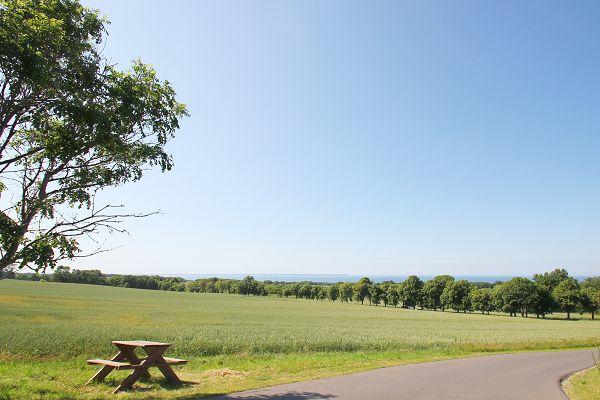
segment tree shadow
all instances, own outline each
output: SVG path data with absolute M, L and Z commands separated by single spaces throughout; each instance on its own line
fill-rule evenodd
M 296 391 L 290 391 L 285 393 L 261 394 L 251 394 L 239 395 L 235 394 L 223 395 L 207 398 L 210 400 L 323 400 L 336 398 L 337 396 L 330 394 L 312 392 Z M 177 398 L 181 400 L 190 400 L 195 397 L 189 397 L 187 398 Z
M 181 381 L 181 383 L 173 384 L 175 383 L 170 383 L 164 379 L 157 379 L 151 378 L 149 379 L 141 380 L 138 382 L 148 384 L 151 386 L 137 386 L 134 384 L 133 388 L 126 392 L 145 392 L 157 390 L 157 386 L 164 390 L 168 390 L 171 391 L 184 389 L 198 384 L 198 382 L 188 381 Z

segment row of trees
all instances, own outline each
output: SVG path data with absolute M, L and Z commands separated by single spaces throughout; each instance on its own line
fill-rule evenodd
M 569 320 L 573 312 L 590 312 L 593 320 L 600 307 L 600 277 L 588 278 L 580 283 L 563 269 L 534 275 L 532 279 L 517 277 L 505 282 L 488 283 L 456 280 L 451 275 L 440 275 L 425 281 L 414 275 L 399 283 L 388 281 L 377 283 L 366 277 L 356 282 L 341 282 L 333 284 L 310 282 L 295 282 L 258 281 L 250 276 L 240 280 L 233 279 L 207 278 L 190 281 L 181 278 L 135 275 L 106 275 L 97 270 L 71 270 L 66 267 L 59 267 L 52 275 L 22 274 L 7 277 L 40 281 L 44 277 L 52 281 L 104 285 L 145 289 L 194 292 L 199 293 L 223 293 L 260 296 L 272 296 L 348 302 L 356 301 L 364 304 L 366 300 L 369 305 L 427 309 L 444 311 L 450 309 L 456 312 L 505 312 L 512 316 L 520 315 L 526 317 L 533 314 L 540 318 L 555 312 L 565 312 Z
M 588 278 L 581 284 L 564 269 L 557 269 L 551 272 L 535 274 L 532 280 L 525 278 L 517 277 L 505 282 L 488 283 L 484 282 L 470 282 L 466 280 L 455 280 L 451 275 L 440 275 L 425 282 L 416 276 L 409 276 L 405 281 L 398 283 L 391 281 L 376 283 L 366 277 L 354 283 L 344 282 L 328 284 L 306 282 L 292 283 L 267 281 L 259 282 L 250 277 L 239 280 L 212 278 L 201 279 L 188 283 L 188 290 L 193 292 L 216 293 L 233 293 L 246 295 L 290 297 L 347 302 L 354 301 L 364 304 L 367 300 L 369 305 L 442 310 L 450 309 L 457 312 L 504 312 L 514 316 L 518 314 L 524 317 L 534 314 L 538 317 L 544 317 L 549 314 L 560 311 L 565 312 L 569 320 L 573 312 L 590 312 L 593 320 L 600 307 L 600 277 Z
M 47 280 L 55 282 L 102 285 L 131 288 L 157 290 L 176 291 L 182 292 L 186 290 L 186 280 L 182 278 L 141 275 L 122 275 L 118 274 L 110 275 L 104 274 L 98 270 L 79 270 L 61 266 L 56 268 L 53 274 L 44 275 L 33 273 L 14 274 L 16 273 L 5 272 L 5 278 L 36 281 Z

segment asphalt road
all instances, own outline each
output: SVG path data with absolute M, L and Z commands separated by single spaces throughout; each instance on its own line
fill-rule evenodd
M 562 400 L 567 399 L 560 387 L 560 378 L 593 365 L 592 350 L 576 350 L 571 351 L 524 353 L 487 356 L 425 363 L 385 368 L 331 378 L 288 384 L 212 398 L 211 400 L 231 400 L 235 399 L 256 400 L 311 400 L 334 399 L 357 400 L 394 399 L 427 400 L 469 400 L 473 399 L 498 400 Z

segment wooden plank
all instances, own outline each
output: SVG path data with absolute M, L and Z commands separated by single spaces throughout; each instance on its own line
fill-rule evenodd
M 145 347 L 149 346 L 156 347 L 171 346 L 171 344 L 167 343 L 156 342 L 139 340 L 136 340 L 132 341 L 114 341 L 112 342 L 113 344 L 118 346 L 120 345 L 124 346 L 137 347 Z
M 163 357 L 163 358 L 167 364 L 172 365 L 180 365 L 187 364 L 187 360 L 174 358 L 168 357 Z
M 119 370 L 124 369 L 133 369 L 137 367 L 136 365 L 111 360 L 97 359 L 90 359 L 92 360 L 87 360 L 87 364 L 90 365 L 102 365 L 114 368 Z
M 85 384 L 87 385 L 92 383 L 93 382 L 102 382 L 107 375 L 114 370 L 114 367 L 110 367 L 110 366 L 105 365 Z M 113 361 L 121 361 L 127 357 L 127 354 L 122 351 L 120 351 L 110 360 Z

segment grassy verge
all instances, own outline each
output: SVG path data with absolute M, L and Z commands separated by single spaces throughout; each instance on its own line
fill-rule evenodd
M 563 388 L 571 400 L 600 400 L 600 368 L 594 367 L 574 374 L 563 383 Z
M 158 371 L 153 371 L 151 380 L 137 383 L 133 391 L 119 395 L 119 399 L 191 399 L 286 383 L 333 376 L 382 367 L 454 358 L 494 354 L 498 352 L 476 352 L 465 350 L 431 350 L 379 352 L 346 352 L 268 355 L 228 355 L 199 358 L 191 358 L 189 364 L 176 370 L 185 383 L 182 387 L 172 387 L 165 383 Z M 36 359 L 4 356 L 0 361 L 0 400 L 27 399 L 113 399 L 112 391 L 129 371 L 114 371 L 104 384 L 83 385 L 95 371 L 95 367 L 85 366 L 85 359 L 62 359 L 56 358 Z M 598 397 L 581 397 L 582 400 L 595 399 Z M 578 389 L 582 384 L 576 383 Z

